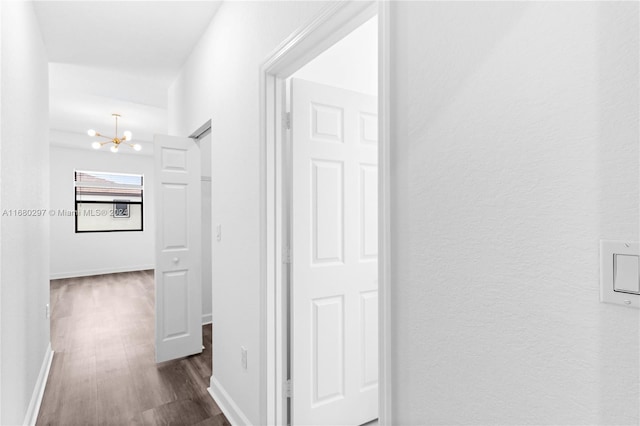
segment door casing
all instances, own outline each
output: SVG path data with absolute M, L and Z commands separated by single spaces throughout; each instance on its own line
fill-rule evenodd
M 287 314 L 288 304 L 286 288 L 288 278 L 287 247 L 289 225 L 283 188 L 289 182 L 286 173 L 286 152 L 287 134 L 284 122 L 286 99 L 285 80 L 304 65 L 377 13 L 379 17 L 378 102 L 379 132 L 379 213 L 378 217 L 379 259 L 379 425 L 390 425 L 392 417 L 391 380 L 391 352 L 390 255 L 390 225 L 389 214 L 390 192 L 389 176 L 390 112 L 390 40 L 391 4 L 387 0 L 359 2 L 340 1 L 328 4 L 307 24 L 284 40 L 260 67 L 260 244 L 260 363 L 259 367 L 260 391 L 260 424 L 286 425 L 288 420 L 287 399 L 284 395 L 288 361 L 287 334 Z

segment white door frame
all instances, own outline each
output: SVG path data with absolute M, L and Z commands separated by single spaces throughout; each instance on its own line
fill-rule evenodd
M 260 364 L 259 368 L 260 392 L 260 423 L 267 425 L 285 425 L 287 401 L 283 394 L 287 362 L 286 333 L 286 296 L 284 289 L 286 270 L 283 266 L 283 245 L 286 215 L 283 210 L 284 134 L 282 123 L 283 114 L 282 107 L 284 101 L 283 82 L 297 70 L 377 13 L 379 17 L 378 101 L 379 105 L 379 351 L 379 425 L 390 425 L 392 417 L 391 360 L 390 247 L 390 187 L 389 183 L 390 105 L 390 2 L 382 0 L 356 1 L 340 1 L 328 3 L 314 18 L 283 41 L 260 67 L 260 222 Z

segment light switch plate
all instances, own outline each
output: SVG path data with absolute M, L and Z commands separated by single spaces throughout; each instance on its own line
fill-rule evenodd
M 640 279 L 637 275 L 640 271 L 633 270 L 633 266 L 636 265 L 635 257 L 640 256 L 638 242 L 622 241 L 600 240 L 600 298 L 601 302 L 615 304 L 635 308 L 640 308 L 640 295 L 631 290 L 624 289 L 635 289 L 634 280 Z M 616 286 L 616 279 L 625 281 L 619 281 Z

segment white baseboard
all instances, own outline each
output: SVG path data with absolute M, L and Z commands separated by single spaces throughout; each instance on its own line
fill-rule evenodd
M 32 394 L 31 400 L 28 407 L 23 424 L 26 426 L 32 426 L 36 424 L 44 393 L 48 379 L 54 353 L 51 348 L 51 344 L 49 344 L 46 350 L 45 354 L 39 375 Z
M 212 322 L 212 314 L 210 313 L 208 314 L 203 314 L 202 317 L 202 325 L 211 324 Z
M 117 273 L 139 271 L 145 270 L 156 269 L 154 264 L 149 265 L 129 266 L 125 267 L 115 268 L 95 269 L 65 272 L 51 273 L 50 278 L 51 280 L 69 278 L 81 277 Z
M 212 375 L 210 382 L 210 386 L 207 390 L 221 410 L 229 422 L 233 426 L 249 426 L 252 424 L 245 415 L 231 398 L 226 391 Z

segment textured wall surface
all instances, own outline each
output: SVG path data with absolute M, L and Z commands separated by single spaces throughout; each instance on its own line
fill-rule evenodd
M 2 155 L 0 169 L 2 209 L 47 209 L 49 200 L 48 90 L 47 61 L 32 2 L 22 2 L 3 2 L 1 29 L 2 33 L 1 108 L 1 145 Z M 2 304 L 0 308 L 2 341 L 0 385 L 2 410 L 0 424 L 7 425 L 22 424 L 37 380 L 49 341 L 49 321 L 45 316 L 45 306 L 49 301 L 49 216 L 19 217 L 5 215 L 1 217 L 1 279 Z
M 639 311 L 599 303 L 599 239 L 638 239 L 638 3 L 412 2 L 393 5 L 393 78 L 392 205 L 394 341 L 394 424 L 626 424 L 639 424 Z
M 259 424 L 259 333 L 260 329 L 259 306 L 260 285 L 259 266 L 259 67 L 280 42 L 304 23 L 323 6 L 323 2 L 224 2 L 171 88 L 169 95 L 169 133 L 187 136 L 208 120 L 212 118 L 212 225 L 222 224 L 222 241 L 213 241 L 213 296 L 212 316 L 214 325 L 213 376 L 253 424 Z M 240 346 L 248 349 L 248 370 L 242 370 L 240 359 Z

